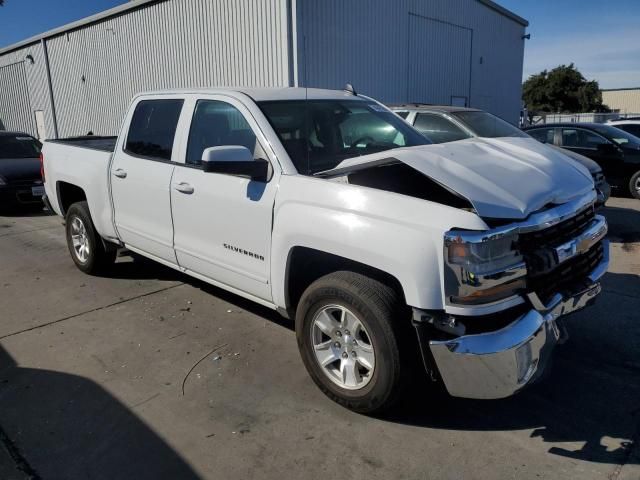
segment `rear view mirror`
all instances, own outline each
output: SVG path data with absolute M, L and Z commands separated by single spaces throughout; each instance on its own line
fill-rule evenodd
M 267 161 L 263 159 L 254 159 L 250 150 L 243 146 L 231 145 L 233 146 L 221 146 L 211 147 L 204 150 L 202 156 L 202 164 L 204 172 L 209 172 L 248 177 L 253 180 L 262 182 L 266 182 L 268 177 L 269 165 Z

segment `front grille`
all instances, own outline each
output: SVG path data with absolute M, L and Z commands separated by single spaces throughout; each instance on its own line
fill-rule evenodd
M 592 206 L 577 215 L 548 228 L 542 230 L 521 234 L 519 238 L 520 249 L 525 255 L 541 248 L 558 246 L 578 236 L 581 232 L 585 230 L 589 224 L 595 217 L 595 212 Z
M 549 228 L 520 235 L 519 242 L 520 249 L 527 265 L 527 289 L 536 293 L 543 302 L 548 302 L 554 294 L 569 291 L 579 287 L 585 282 L 588 275 L 603 259 L 604 252 L 602 242 L 595 245 L 587 252 L 564 262 L 559 265 L 554 248 L 574 238 L 575 238 L 587 228 L 595 216 L 595 210 L 591 207 L 577 215 Z
M 547 303 L 554 294 L 574 291 L 585 285 L 588 276 L 602 260 L 604 256 L 604 250 L 603 243 L 600 242 L 595 245 L 586 253 L 573 258 L 563 263 L 554 269 L 541 275 L 532 275 L 528 277 L 527 285 L 529 290 L 537 293 L 542 302 Z

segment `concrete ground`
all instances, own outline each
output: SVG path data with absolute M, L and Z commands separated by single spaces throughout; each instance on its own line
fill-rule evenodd
M 299 357 L 291 325 L 272 312 L 143 259 L 120 258 L 109 278 L 88 277 L 76 269 L 69 256 L 59 218 L 43 215 L 0 217 L 0 479 L 241 478 L 338 478 L 424 479 L 428 478 L 609 479 L 640 480 L 640 201 L 613 198 L 605 212 L 611 224 L 613 263 L 603 282 L 604 292 L 596 305 L 567 319 L 571 340 L 557 350 L 551 374 L 543 383 L 510 399 L 490 402 L 457 400 L 417 385 L 403 404 L 385 418 L 370 418 L 349 412 L 325 398 L 308 377 Z

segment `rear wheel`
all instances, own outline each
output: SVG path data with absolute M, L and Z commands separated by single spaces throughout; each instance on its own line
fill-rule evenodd
M 634 198 L 639 199 L 640 199 L 640 170 L 633 175 L 632 176 L 629 183 L 629 187 L 630 193 Z
M 84 201 L 75 203 L 69 207 L 66 216 L 66 232 L 67 244 L 72 258 L 77 267 L 82 271 L 89 274 L 97 274 L 102 272 L 115 261 L 116 249 L 107 250 L 103 244 L 92 222 L 87 202 Z
M 403 320 L 398 316 L 404 310 L 399 296 L 393 289 L 375 280 L 354 272 L 341 271 L 324 276 L 309 286 L 302 296 L 297 309 L 296 320 L 296 332 L 299 348 L 305 367 L 316 384 L 331 399 L 352 410 L 362 413 L 378 413 L 391 407 L 399 397 L 407 372 L 407 366 L 400 354 L 401 333 L 397 324 Z

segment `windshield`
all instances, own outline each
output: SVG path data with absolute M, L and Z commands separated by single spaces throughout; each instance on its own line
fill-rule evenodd
M 362 100 L 296 100 L 294 101 L 267 101 L 258 103 L 276 132 L 299 173 L 309 175 L 333 168 L 346 159 L 401 147 L 429 144 L 429 140 L 421 135 L 395 114 L 374 102 Z
M 628 144 L 640 144 L 640 139 L 637 137 L 625 131 L 615 127 L 606 125 L 593 125 L 592 129 L 597 132 L 609 139 L 613 141 L 619 145 Z
M 476 136 L 488 138 L 509 137 L 527 137 L 528 135 L 509 123 L 487 112 L 481 111 L 460 111 L 450 113 L 465 124 Z
M 0 137 L 0 159 L 33 158 L 38 158 L 40 154 L 41 146 L 40 142 L 28 135 L 8 135 L 2 134 Z

